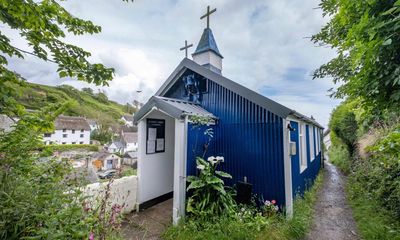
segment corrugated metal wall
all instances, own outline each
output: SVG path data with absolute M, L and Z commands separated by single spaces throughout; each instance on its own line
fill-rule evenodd
M 211 112 L 219 118 L 217 125 L 214 128 L 214 138 L 208 152 L 207 156 L 214 155 L 225 156 L 225 162 L 221 165 L 221 169 L 229 173 L 233 176 L 232 180 L 226 181 L 227 184 L 232 185 L 238 181 L 242 181 L 246 175 L 249 183 L 253 183 L 253 191 L 257 194 L 265 199 L 276 199 L 279 205 L 284 205 L 285 196 L 284 181 L 283 148 L 283 123 L 281 118 L 229 90 L 212 81 L 207 81 L 208 91 L 202 95 L 202 104 L 205 109 Z M 202 152 L 202 146 L 200 143 L 198 149 L 194 148 L 197 137 L 197 142 L 204 137 L 201 130 L 194 130 L 189 125 L 188 144 L 188 155 L 187 174 L 192 175 L 196 173 L 195 161 L 195 157 Z M 164 96 L 182 99 L 183 87 L 179 82 Z
M 296 143 L 296 155 L 291 156 L 292 170 L 292 182 L 293 196 L 302 195 L 306 189 L 312 185 L 319 171 L 321 163 L 321 151 L 315 154 L 315 160 L 311 161 L 310 146 L 310 126 L 306 124 L 306 139 L 307 161 L 307 167 L 304 171 L 300 173 L 300 162 L 299 158 L 300 154 L 299 143 L 299 123 L 295 121 L 290 121 L 291 126 L 296 130 L 290 132 L 290 140 Z M 314 151 L 316 152 L 316 141 L 315 127 L 314 132 Z

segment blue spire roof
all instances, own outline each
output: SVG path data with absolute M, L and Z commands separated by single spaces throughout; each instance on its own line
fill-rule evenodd
M 205 28 L 202 35 L 195 52 L 191 55 L 194 55 L 202 53 L 208 51 L 212 51 L 216 54 L 222 58 L 223 58 L 219 51 L 211 29 L 209 28 Z

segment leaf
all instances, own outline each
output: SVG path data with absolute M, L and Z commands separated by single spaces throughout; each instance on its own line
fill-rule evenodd
M 389 15 L 393 13 L 394 11 L 398 9 L 398 7 L 393 7 L 388 10 L 382 13 L 382 15 Z
M 221 171 L 215 171 L 216 174 L 222 177 L 226 178 L 230 178 L 231 180 L 232 176 L 231 175 L 225 172 Z
M 390 45 L 392 43 L 392 39 L 391 38 L 387 39 L 386 41 L 384 41 L 382 45 L 385 46 Z
M 192 183 L 188 186 L 187 191 L 191 189 L 195 189 L 200 188 L 205 186 L 205 183 L 201 181 L 192 181 L 194 182 L 190 182 Z

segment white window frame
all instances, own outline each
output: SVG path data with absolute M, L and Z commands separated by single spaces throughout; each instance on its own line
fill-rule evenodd
M 306 138 L 306 124 L 299 122 L 299 135 L 298 139 L 299 143 L 299 157 L 300 173 L 302 173 L 306 168 L 307 170 L 307 157 Z
M 318 155 L 320 153 L 321 149 L 320 146 L 321 148 L 320 143 L 321 145 L 320 140 L 321 140 L 320 137 L 320 132 L 318 128 L 316 128 L 316 147 L 317 151 L 316 155 Z
M 309 127 L 309 134 L 310 142 L 309 140 L 310 152 L 310 160 L 311 162 L 315 160 L 316 157 L 314 145 L 315 141 L 314 140 L 314 132 L 315 127 L 311 125 Z

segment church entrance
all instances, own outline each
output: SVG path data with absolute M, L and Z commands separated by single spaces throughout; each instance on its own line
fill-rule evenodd
M 177 222 L 180 217 L 184 214 L 185 205 L 186 171 L 186 147 L 185 143 L 187 134 L 187 121 L 174 118 L 161 110 L 152 109 L 147 115 L 138 122 L 138 141 L 139 145 L 138 156 L 138 197 L 139 209 L 144 209 L 169 199 L 173 198 L 173 208 L 172 210 L 174 222 Z

